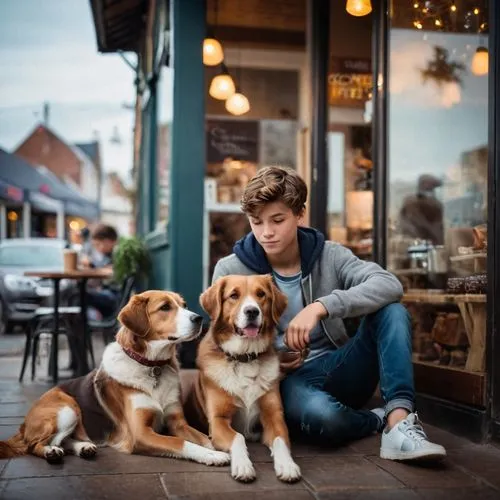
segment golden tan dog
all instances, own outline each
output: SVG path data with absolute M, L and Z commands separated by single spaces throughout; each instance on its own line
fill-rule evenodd
M 176 344 L 193 339 L 201 333 L 202 318 L 185 308 L 185 303 L 178 294 L 161 291 L 149 291 L 132 297 L 118 317 L 122 325 L 114 342 L 106 347 L 100 367 L 84 377 L 63 383 L 44 394 L 29 411 L 17 434 L 5 442 L 0 442 L 0 458 L 16 456 L 31 453 L 52 462 L 61 460 L 66 450 L 84 458 L 90 458 L 96 454 L 96 443 L 108 445 L 126 453 L 137 453 L 185 458 L 209 465 L 221 465 L 229 463 L 229 455 L 214 450 L 207 436 L 189 426 L 185 420 L 180 400 L 179 368 L 176 358 Z M 170 436 L 157 433 L 165 425 Z
M 199 379 L 186 404 L 191 412 L 195 411 L 199 420 L 208 428 L 213 444 L 217 449 L 230 452 L 232 477 L 243 482 L 252 481 L 257 475 L 248 454 L 245 438 L 254 439 L 260 438 L 259 422 L 263 428 L 262 441 L 270 448 L 278 478 L 287 482 L 292 482 L 300 479 L 300 469 L 292 459 L 287 426 L 284 419 L 279 387 L 280 373 L 278 357 L 273 347 L 276 326 L 287 305 L 287 299 L 273 283 L 271 276 L 226 276 L 221 278 L 201 295 L 200 302 L 212 319 L 210 330 L 200 343 L 197 361 L 200 372 Z

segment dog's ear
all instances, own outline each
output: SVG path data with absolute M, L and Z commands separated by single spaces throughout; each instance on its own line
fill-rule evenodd
M 200 299 L 200 303 L 202 307 L 207 313 L 210 317 L 212 321 L 217 321 L 222 313 L 222 298 L 226 281 L 225 277 L 221 277 L 211 286 L 207 290 L 201 294 Z
M 275 325 L 278 324 L 281 316 L 284 312 L 287 306 L 288 302 L 287 296 L 282 292 L 281 292 L 272 279 L 271 274 L 268 277 L 268 283 L 271 291 L 272 297 L 272 318 Z
M 147 307 L 149 299 L 141 295 L 135 295 L 130 299 L 128 303 L 120 312 L 118 316 L 120 323 L 128 329 L 135 335 L 141 337 L 145 337 L 149 333 L 151 326 Z

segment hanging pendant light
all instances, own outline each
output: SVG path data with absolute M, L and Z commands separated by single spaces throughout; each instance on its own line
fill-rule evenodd
M 215 66 L 219 64 L 223 61 L 224 57 L 224 53 L 221 45 L 219 41 L 212 36 L 208 36 L 208 37 L 204 39 L 203 46 L 203 63 L 208 66 Z
M 209 27 L 205 38 L 203 44 L 203 63 L 208 66 L 215 66 L 219 64 L 223 61 L 224 57 L 224 52 L 221 44 L 215 37 L 214 32 L 214 28 Z M 218 0 L 214 0 L 214 26 L 216 27 L 218 23 Z
M 226 100 L 230 98 L 235 92 L 235 85 L 233 80 L 228 71 L 226 66 L 223 63 L 221 66 L 222 68 L 221 73 L 217 75 L 212 79 L 209 90 L 209 94 L 214 98 L 220 100 Z
M 473 57 L 471 67 L 472 72 L 474 75 L 481 76 L 488 74 L 489 58 L 488 50 L 485 46 L 481 46 L 477 48 L 477 49 Z
M 240 89 L 236 89 L 235 93 L 228 99 L 226 100 L 225 107 L 227 111 L 234 115 L 238 116 L 242 115 L 246 113 L 250 110 L 250 106 L 248 98 L 243 94 L 241 93 Z
M 350 14 L 357 17 L 368 15 L 372 10 L 371 0 L 347 0 L 346 5 L 346 11 Z

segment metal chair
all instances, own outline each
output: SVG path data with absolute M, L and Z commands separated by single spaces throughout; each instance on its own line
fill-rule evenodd
M 31 379 L 34 380 L 35 374 L 36 359 L 38 354 L 39 339 L 41 334 L 44 333 L 51 335 L 66 335 L 69 339 L 72 334 L 72 329 L 68 319 L 81 313 L 81 308 L 78 306 L 63 306 L 58 308 L 60 316 L 60 321 L 61 325 L 58 332 L 54 331 L 53 319 L 54 307 L 41 307 L 36 310 L 35 314 L 26 331 L 26 341 L 24 349 L 23 358 L 19 379 L 20 383 L 23 379 L 27 364 L 28 358 L 31 354 L 32 359 L 31 368 Z M 84 332 L 84 341 L 85 351 L 84 355 L 90 354 L 93 368 L 95 365 L 95 361 L 92 342 L 92 334 L 98 331 L 102 332 L 104 344 L 109 343 L 119 327 L 119 323 L 117 319 L 118 313 L 126 304 L 130 298 L 136 281 L 136 277 L 132 275 L 125 278 L 122 284 L 117 309 L 112 317 L 97 321 L 91 319 L 88 323 L 88 332 Z

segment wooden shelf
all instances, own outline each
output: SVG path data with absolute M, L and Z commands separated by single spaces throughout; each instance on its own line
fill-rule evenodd
M 429 292 L 425 290 L 420 291 L 410 291 L 404 294 L 402 300 L 403 303 L 413 303 L 438 304 L 453 304 L 476 303 L 486 303 L 487 299 L 486 294 L 450 294 L 441 292 L 435 293 Z
M 486 259 L 488 254 L 484 253 L 472 253 L 468 254 L 458 255 L 450 257 L 450 261 L 454 262 L 458 262 L 482 258 Z
M 484 372 L 485 362 L 486 340 L 486 304 L 487 296 L 484 294 L 462 294 L 430 293 L 427 291 L 413 291 L 403 295 L 402 302 L 408 304 L 425 304 L 440 305 L 455 304 L 460 311 L 464 324 L 470 347 L 467 358 L 466 367 L 467 371 L 477 373 Z
M 393 274 L 403 276 L 409 276 L 416 275 L 414 276 L 421 275 L 427 275 L 429 274 L 427 270 L 425 269 L 394 269 L 389 271 L 393 273 Z

